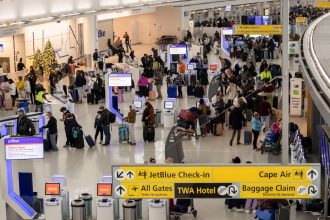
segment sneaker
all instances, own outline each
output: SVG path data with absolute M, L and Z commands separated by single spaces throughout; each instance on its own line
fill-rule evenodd
M 109 146 L 109 144 L 102 144 L 102 146 Z
M 236 211 L 241 212 L 245 211 L 244 210 L 243 208 L 236 208 Z
M 103 142 L 104 141 L 100 141 L 99 144 L 102 144 Z
M 237 145 L 241 145 L 241 143 L 239 142 L 237 142 Z
M 245 209 L 244 212 L 248 214 L 250 213 L 250 210 L 249 209 Z
M 261 148 L 256 148 L 256 151 L 261 151 Z
M 136 145 L 136 143 L 130 143 L 130 145 Z
M 62 147 L 65 148 L 69 147 L 70 146 L 66 144 Z

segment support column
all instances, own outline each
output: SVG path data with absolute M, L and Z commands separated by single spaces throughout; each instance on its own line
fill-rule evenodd
M 88 68 L 92 68 L 93 59 L 92 56 L 96 48 L 97 50 L 98 48 L 97 28 L 97 19 L 96 15 L 90 15 L 92 16 L 84 17 L 83 20 L 83 35 L 84 51 L 84 55 L 86 59 L 86 64 Z
M 282 0 L 282 14 L 281 12 L 282 17 L 281 22 L 282 20 L 282 26 L 283 30 L 282 39 L 283 50 L 282 57 L 283 82 L 282 87 L 283 90 L 282 95 L 283 93 L 282 101 L 283 99 L 282 106 L 282 160 L 282 164 L 287 165 L 289 162 L 289 100 L 289 63 L 288 45 L 289 37 L 289 0 Z

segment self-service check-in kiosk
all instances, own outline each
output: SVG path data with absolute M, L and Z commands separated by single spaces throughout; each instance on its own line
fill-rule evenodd
M 62 199 L 60 195 L 61 194 L 61 190 L 60 183 L 50 182 L 49 182 L 45 184 L 45 193 L 46 197 L 44 200 L 44 209 L 45 215 L 47 220 L 63 220 L 62 209 Z
M 112 184 L 109 182 L 101 182 L 97 184 L 97 195 L 99 198 L 97 202 L 97 220 L 104 220 L 102 219 L 113 220 L 114 218 L 114 205 L 112 199 L 110 198 L 112 194 Z
M 167 220 L 168 218 L 168 213 L 167 202 L 166 200 L 156 199 L 152 199 L 151 201 L 150 199 L 148 203 L 149 207 L 149 219 Z
M 177 116 L 177 110 L 176 112 L 177 106 L 176 100 L 175 98 L 173 99 L 168 99 L 163 102 L 165 104 L 163 105 L 164 111 L 164 128 L 169 128 L 173 127 L 176 122 Z
M 135 107 L 136 113 L 136 120 L 135 127 L 143 127 L 142 120 L 144 104 L 145 104 L 145 99 L 140 98 L 136 98 L 138 99 L 135 99 L 133 103 Z
M 61 200 L 62 206 L 62 215 L 64 219 L 66 219 L 70 217 L 70 206 L 69 191 L 66 190 L 67 182 L 66 177 L 62 175 L 53 175 L 52 178 L 52 182 L 56 182 L 60 183 L 61 190 L 60 193 Z

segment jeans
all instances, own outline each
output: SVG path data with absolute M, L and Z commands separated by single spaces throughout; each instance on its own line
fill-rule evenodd
M 132 143 L 136 143 L 135 138 L 134 127 L 134 123 L 129 123 L 129 141 Z
M 260 131 L 256 131 L 252 129 L 253 135 L 253 149 L 256 149 L 257 147 L 257 142 L 259 135 Z
M 103 140 L 103 127 L 102 126 L 98 126 L 96 127 L 95 138 L 95 142 L 96 142 L 99 132 L 100 134 L 100 139 L 101 143 Z
M 269 54 L 269 59 L 272 59 L 270 60 L 274 59 L 274 50 L 268 50 Z
M 157 88 L 158 98 L 161 99 L 162 97 L 161 89 L 162 85 L 157 85 L 156 88 Z
M 56 133 L 54 134 L 49 134 L 50 143 L 51 147 L 52 150 L 57 151 L 58 151 L 57 142 L 57 138 L 58 134 Z
M 83 95 L 83 87 L 79 87 L 77 88 L 79 97 L 79 101 L 82 101 Z
M 103 126 L 103 130 L 105 137 L 105 143 L 103 144 L 108 145 L 110 144 L 111 133 L 110 135 L 110 126 L 108 125 L 103 125 L 102 128 Z
M 232 137 L 230 142 L 232 143 L 235 137 L 236 133 L 237 133 L 237 143 L 241 142 L 240 141 L 241 131 L 241 129 L 233 129 Z
M 269 126 L 269 118 L 271 117 L 267 116 L 260 116 L 261 122 L 261 123 L 265 125 L 265 130 L 267 130 Z

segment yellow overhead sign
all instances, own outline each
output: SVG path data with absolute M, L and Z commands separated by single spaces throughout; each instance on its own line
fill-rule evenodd
M 305 17 L 297 17 L 296 19 L 296 23 L 302 23 L 307 24 L 307 18 Z
M 173 165 L 169 166 L 113 166 L 113 181 L 115 198 L 319 198 L 320 194 L 320 165 L 314 165 L 291 166 L 281 166 L 277 165 L 269 166 L 259 166 L 255 165 L 235 166 L 231 165 L 225 166 L 193 166 L 185 165 L 177 166 Z
M 316 7 L 321 8 L 330 8 L 330 2 L 319 1 L 316 3 Z
M 234 28 L 234 34 L 237 35 L 282 35 L 282 25 L 235 25 Z

